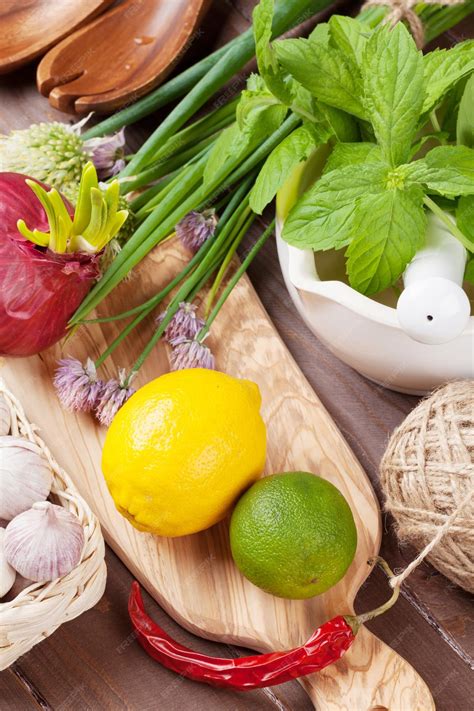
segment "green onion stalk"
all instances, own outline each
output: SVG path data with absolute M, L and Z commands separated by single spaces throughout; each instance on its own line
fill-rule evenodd
M 85 299 L 71 321 L 72 327 L 87 323 L 132 319 L 95 363 L 90 360 L 84 367 L 77 362 L 63 361 L 55 378 L 58 392 L 66 407 L 73 370 L 77 387 L 98 387 L 97 370 L 132 331 L 174 292 L 149 342 L 129 373 L 121 371 L 118 378 L 103 385 L 104 395 L 98 398 L 94 409 L 99 421 L 108 424 L 117 410 L 133 391 L 132 383 L 136 374 L 161 337 L 165 336 L 172 347 L 171 368 L 214 366 L 212 354 L 204 342 L 212 323 L 237 282 L 272 232 L 273 224 L 256 243 L 218 298 L 218 294 L 238 247 L 255 216 L 249 206 L 249 195 L 264 161 L 283 140 L 301 124 L 301 116 L 289 110 L 279 126 L 243 151 L 232 152 L 210 177 L 205 173 L 209 158 L 224 132 L 236 125 L 236 100 L 185 126 L 187 122 L 235 71 L 239 61 L 253 49 L 253 39 L 243 42 L 241 37 L 217 57 L 218 61 L 197 83 L 126 165 L 119 175 L 123 193 L 145 187 L 143 194 L 132 196 L 131 206 L 136 210 L 139 226 L 101 279 Z M 183 229 L 188 222 L 195 234 L 208 231 L 197 252 L 180 273 L 161 291 L 146 302 L 125 312 L 101 319 L 87 319 L 89 315 L 151 250 L 177 232 L 183 240 Z M 419 14 L 423 18 L 427 38 L 431 40 L 433 34 L 445 31 L 473 9 L 474 0 L 464 5 L 436 10 L 422 7 Z M 207 299 L 204 322 L 198 317 L 194 301 L 199 291 L 213 278 Z M 363 19 L 374 26 L 387 14 L 382 7 L 362 12 Z M 322 3 L 299 2 L 291 5 L 297 6 L 300 20 L 304 8 L 321 9 Z M 276 36 L 283 29 L 281 3 L 272 28 Z M 226 206 L 214 234 L 215 210 L 216 205 Z M 297 13 L 292 13 L 293 21 L 298 20 Z M 181 150 L 181 164 L 177 158 Z

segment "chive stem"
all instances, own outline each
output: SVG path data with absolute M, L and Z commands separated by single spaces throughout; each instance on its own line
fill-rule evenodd
M 197 339 L 200 343 L 203 341 L 209 331 L 212 324 L 219 312 L 235 286 L 265 243 L 270 235 L 274 232 L 275 224 L 275 219 L 272 222 L 257 241 L 248 254 L 230 281 L 220 297 L 206 321 L 205 325 L 198 334 Z

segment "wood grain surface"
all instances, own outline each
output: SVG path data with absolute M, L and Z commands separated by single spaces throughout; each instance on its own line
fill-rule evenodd
M 75 0 L 56 0 L 52 2 L 48 0 L 3 0 L 0 4 L 0 73 L 9 72 L 25 64 L 43 53 L 55 43 L 112 4 L 113 0 L 83 0 L 79 3 Z
M 76 111 L 80 113 L 99 112 L 110 112 L 135 101 L 163 81 L 189 46 L 199 39 L 199 24 L 209 6 L 210 0 L 157 0 L 145 3 L 141 0 L 127 0 L 67 37 L 49 51 L 39 64 L 37 72 L 37 85 L 42 94 L 49 97 L 51 105 L 63 111 Z
M 126 602 L 132 576 L 109 549 L 108 555 L 109 579 L 105 596 L 98 606 L 78 619 L 61 627 L 54 635 L 26 655 L 16 667 L 0 675 L 1 710 L 38 708 L 51 709 L 163 709 L 169 710 L 272 709 L 304 711 L 313 707 L 308 697 L 295 681 L 269 690 L 240 694 L 217 690 L 179 678 L 156 664 L 145 655 L 131 634 L 126 611 Z M 380 494 L 377 472 L 379 461 L 390 433 L 416 403 L 415 398 L 396 394 L 370 383 L 333 357 L 306 328 L 297 315 L 283 284 L 274 244 L 268 243 L 250 270 L 251 280 L 284 341 L 309 381 L 338 425 Z M 411 577 L 397 606 L 383 617 L 370 623 L 369 628 L 411 663 L 428 683 L 439 711 L 470 711 L 473 693 L 471 668 L 474 645 L 474 620 L 469 596 L 425 564 Z M 25 70 L 3 80 L 0 89 L 0 131 L 26 126 L 36 120 L 64 120 L 34 90 L 34 71 Z M 253 2 L 216 0 L 203 27 L 203 39 L 189 50 L 193 59 L 247 28 Z M 183 630 L 147 595 L 145 600 L 149 613 L 178 640 L 204 653 L 233 656 L 246 652 L 235 647 L 207 642 Z M 356 601 L 357 611 L 370 609 L 386 598 L 384 577 L 378 572 L 373 574 L 360 591 Z M 381 551 L 394 567 L 401 567 L 412 556 L 412 551 L 400 548 L 392 531 L 392 521 L 386 519 Z M 474 35 L 474 27 L 471 19 L 442 39 L 443 46 Z M 136 145 L 157 122 L 155 116 L 127 133 L 131 146 Z M 229 93 L 242 88 L 243 77 L 239 77 L 225 90 Z M 248 238 L 253 239 L 262 226 L 262 221 Z
M 52 379 L 58 359 L 71 355 L 83 362 L 88 356 L 95 360 L 124 327 L 118 321 L 79 329 L 72 339 L 30 359 L 6 359 L 1 372 L 9 387 L 26 406 L 28 417 L 45 432 L 60 433 L 61 447 L 54 436 L 48 443 L 54 455 L 67 472 L 100 520 L 105 539 L 131 571 L 161 605 L 186 628 L 205 637 L 265 651 L 293 648 L 304 642 L 318 625 L 340 613 L 353 613 L 352 602 L 370 571 L 367 561 L 379 552 L 381 533 L 378 504 L 367 477 L 275 331 L 247 277 L 240 280 L 215 322 L 208 343 L 215 354 L 219 369 L 231 375 L 250 379 L 258 384 L 262 395 L 262 414 L 268 433 L 266 473 L 297 470 L 316 472 L 339 487 L 351 507 L 359 533 L 356 556 L 345 577 L 326 593 L 307 601 L 289 601 L 266 594 L 248 582 L 235 567 L 229 550 L 228 521 L 196 535 L 171 540 L 138 532 L 116 510 L 101 472 L 101 453 L 106 431 L 88 415 L 65 413 L 55 395 Z M 369 707 L 384 707 L 393 711 L 429 711 L 433 706 L 428 689 L 417 673 L 395 652 L 363 628 L 349 653 L 339 662 L 304 680 L 304 685 L 317 707 L 337 711 L 358 708 L 367 700 Z M 97 309 L 97 317 L 119 313 L 151 298 L 182 269 L 188 259 L 177 238 L 157 248 L 135 269 L 131 280 L 122 283 Z M 107 362 L 107 377 L 112 377 L 119 367 L 130 368 L 155 330 L 154 314 L 142 323 Z M 167 347 L 160 343 L 141 368 L 136 384 L 137 388 L 169 370 Z M 36 398 L 26 401 L 33 390 Z

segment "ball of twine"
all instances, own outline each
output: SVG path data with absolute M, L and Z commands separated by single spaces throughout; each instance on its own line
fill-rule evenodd
M 381 464 L 381 479 L 386 498 L 386 508 L 394 516 L 399 539 L 412 545 L 422 553 L 391 584 L 400 584 L 425 557 L 448 578 L 470 592 L 474 592 L 474 461 L 474 379 L 449 383 L 421 402 L 392 435 Z

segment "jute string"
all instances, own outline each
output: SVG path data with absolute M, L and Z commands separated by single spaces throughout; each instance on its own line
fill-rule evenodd
M 366 9 L 370 7 L 383 6 L 390 8 L 388 13 L 383 22 L 389 24 L 393 27 L 399 21 L 406 20 L 418 48 L 421 49 L 425 43 L 425 35 L 422 21 L 413 9 L 419 4 L 419 0 L 367 0 L 364 4 L 362 9 Z M 423 5 L 432 5 L 453 6 L 458 4 L 462 4 L 465 0 L 423 0 Z
M 427 558 L 441 572 L 465 589 L 474 592 L 474 460 L 474 380 L 449 383 L 421 402 L 393 434 L 381 464 L 381 479 L 386 499 L 386 508 L 395 518 L 399 538 L 420 550 L 419 554 L 402 572 L 391 579 L 391 587 L 397 587 Z

